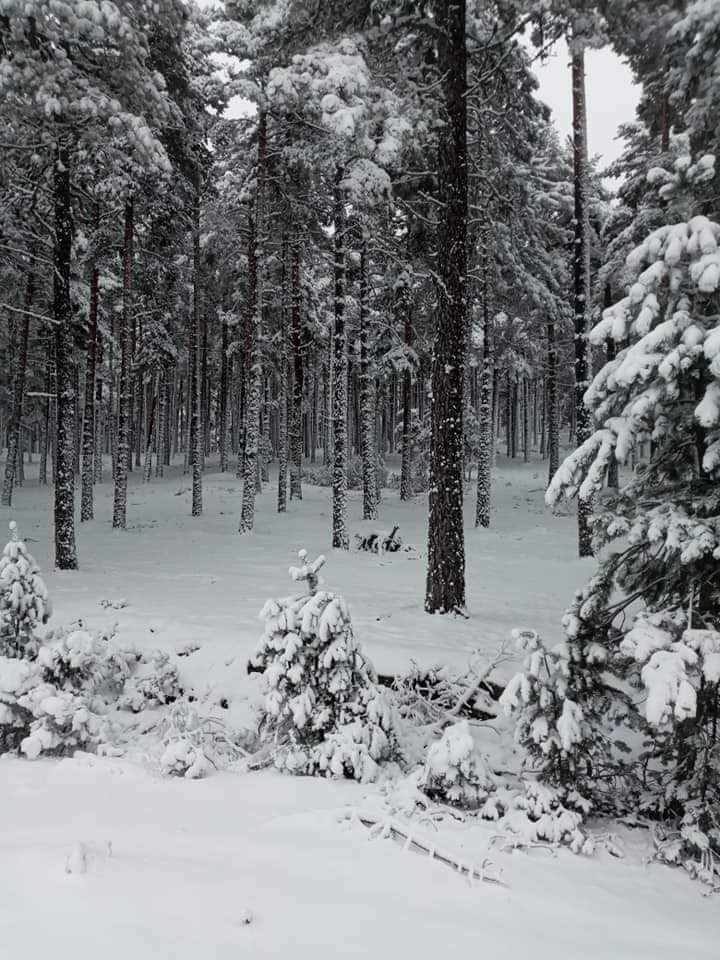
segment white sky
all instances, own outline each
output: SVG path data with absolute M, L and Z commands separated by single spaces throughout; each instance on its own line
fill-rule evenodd
M 615 139 L 618 126 L 633 119 L 640 91 L 634 86 L 630 69 L 610 48 L 586 52 L 586 83 L 588 114 L 588 144 L 590 156 L 600 155 L 604 165 L 617 157 L 622 152 L 622 142 Z M 534 68 L 540 83 L 540 98 L 552 108 L 554 120 L 562 138 L 570 136 L 572 107 L 569 55 L 564 41 L 558 44 L 544 65 L 538 62 Z

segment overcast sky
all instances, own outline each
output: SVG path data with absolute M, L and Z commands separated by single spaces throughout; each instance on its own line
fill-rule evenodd
M 631 71 L 608 47 L 598 51 L 589 51 L 586 55 L 586 83 L 588 107 L 588 138 L 590 156 L 600 154 L 605 162 L 609 162 L 617 157 L 623 148 L 621 142 L 615 139 L 618 126 L 633 119 L 639 93 L 638 89 L 633 85 Z M 569 59 L 567 49 L 564 43 L 558 43 L 553 53 L 544 64 L 536 64 L 536 70 L 540 83 L 540 97 L 552 108 L 554 120 L 563 138 L 571 134 L 572 103 Z

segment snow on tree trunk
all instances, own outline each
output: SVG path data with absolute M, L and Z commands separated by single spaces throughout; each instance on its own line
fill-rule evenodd
M 59 143 L 57 149 L 53 172 L 55 233 L 53 287 L 53 310 L 55 330 L 56 412 L 54 517 L 55 549 L 55 565 L 60 570 L 77 569 L 74 508 L 75 481 L 74 466 L 74 421 L 75 389 L 72 360 L 73 344 L 72 330 L 71 273 L 72 238 L 72 205 L 69 152 L 65 144 Z
M 282 240 L 281 258 L 280 348 L 278 390 L 278 484 L 277 511 L 281 513 L 287 511 L 288 459 L 288 435 L 289 409 L 288 380 L 289 369 L 288 356 L 288 331 L 287 316 L 288 298 L 287 294 L 288 272 L 288 244 L 287 237 L 285 233 Z
M 402 373 L 402 416 L 400 499 L 404 502 L 411 499 L 413 494 L 411 478 L 412 464 L 412 407 L 411 403 L 412 381 L 412 374 L 408 363 Z M 409 291 L 404 286 L 400 293 L 404 324 L 404 341 L 409 350 L 412 346 L 412 319 L 410 310 Z
M 24 312 L 19 323 L 14 361 L 13 393 L 11 414 L 7 434 L 7 455 L 2 493 L 0 503 L 4 506 L 11 506 L 13 487 L 19 478 L 17 474 L 22 462 L 22 452 L 20 446 L 20 436 L 22 425 L 26 375 L 30 317 L 29 312 L 33 302 L 34 292 L 34 276 L 31 270 L 27 275 L 24 298 Z
M 221 325 L 221 359 L 219 409 L 219 467 L 221 472 L 226 472 L 228 468 L 228 401 L 229 379 L 229 360 L 228 356 L 229 336 L 228 324 L 224 322 Z
M 590 415 L 583 401 L 584 394 L 589 384 L 588 331 L 588 292 L 589 288 L 588 253 L 589 212 L 587 205 L 588 172 L 587 167 L 587 135 L 584 54 L 582 50 L 577 50 L 572 55 L 573 132 L 574 208 L 573 294 L 575 361 L 575 410 L 576 420 L 575 443 L 578 448 L 589 439 L 592 431 Z M 588 498 L 578 499 L 578 548 L 580 557 L 593 556 L 591 529 L 592 500 Z
M 157 457 L 159 447 L 157 442 L 156 427 L 156 412 L 158 401 L 158 396 L 161 388 L 159 371 L 156 376 L 156 386 L 152 393 L 150 401 L 147 424 L 143 478 L 143 482 L 150 482 L 152 475 L 152 460 L 153 442 L 154 444 Z
M 374 380 L 369 349 L 367 269 L 366 256 L 366 243 L 364 239 L 361 247 L 359 316 L 360 356 L 360 438 L 362 464 L 363 490 L 363 519 L 374 520 L 378 517 L 377 500 L 377 469 L 375 449 L 375 411 Z
M 438 36 L 438 70 L 441 77 L 447 126 L 441 141 L 438 175 L 440 196 L 443 206 L 439 231 L 438 271 L 439 275 L 437 331 L 433 354 L 428 545 L 428 560 L 425 607 L 428 613 L 462 611 L 465 605 L 465 560 L 463 518 L 463 390 L 466 347 L 465 296 L 467 212 L 467 135 L 465 5 L 454 0 L 441 0 L 438 5 L 436 21 L 440 29 Z
M 121 350 L 118 413 L 117 443 L 113 515 L 113 528 L 122 529 L 126 528 L 128 474 L 131 455 L 131 396 L 132 392 L 131 373 L 133 331 L 132 304 L 132 262 L 133 252 L 134 206 L 133 198 L 126 200 L 123 252 L 122 307 L 120 341 Z
M 81 510 L 81 522 L 93 519 L 94 514 L 93 491 L 95 470 L 96 416 L 96 382 L 99 274 L 96 258 L 93 257 L 90 272 L 90 284 L 86 359 L 84 411 L 82 445 Z M 99 226 L 99 208 L 96 202 L 93 212 L 93 227 L 96 239 Z
M 164 368 L 159 372 L 158 397 L 158 404 L 157 455 L 155 473 L 156 477 L 163 477 L 164 473 L 165 455 L 167 445 L 168 419 L 168 391 L 168 371 Z
M 193 307 L 190 322 L 189 392 L 190 400 L 190 439 L 189 462 L 192 473 L 192 500 L 191 515 L 194 517 L 202 515 L 202 455 L 201 396 L 199 355 L 201 314 L 200 207 L 200 174 L 198 170 L 196 177 L 193 205 Z
M 303 392 L 304 376 L 302 346 L 300 264 L 301 251 L 299 237 L 296 236 L 292 245 L 291 270 L 291 314 L 293 367 L 291 424 L 290 431 L 290 499 L 302 500 L 302 484 L 301 480 L 303 452 Z
M 493 419 L 494 350 L 493 323 L 490 311 L 490 232 L 487 214 L 483 220 L 480 236 L 481 252 L 481 290 L 483 326 L 483 355 L 479 394 L 479 441 L 476 498 L 475 526 L 489 527 L 491 498 L 494 438 Z
M 247 377 L 245 419 L 245 443 L 243 467 L 243 493 L 239 531 L 242 535 L 253 530 L 259 465 L 260 408 L 262 380 L 262 365 L 259 352 L 262 312 L 262 294 L 259 271 L 262 259 L 264 220 L 264 198 L 267 155 L 267 114 L 261 110 L 258 120 L 258 134 L 257 183 L 255 203 L 255 215 L 250 224 L 250 245 L 248 253 L 248 320 L 246 336 L 247 362 Z
M 50 437 L 51 429 L 51 397 L 50 397 L 52 386 L 52 361 L 48 358 L 45 365 L 45 384 L 44 388 L 45 396 L 43 400 L 43 418 L 39 470 L 39 483 L 45 486 L 48 482 L 48 473 L 47 469 L 49 453 L 51 441 Z
M 348 366 L 345 321 L 345 254 L 344 250 L 345 232 L 344 206 L 340 188 L 342 169 L 338 168 L 334 189 L 334 282 L 333 383 L 333 474 L 332 497 L 333 506 L 332 527 L 332 547 L 349 550 L 349 537 L 347 525 L 347 428 Z
M 547 378 L 546 382 L 547 400 L 547 452 L 549 459 L 549 469 L 548 484 L 552 479 L 560 466 L 560 430 L 558 400 L 558 359 L 555 322 L 552 318 L 547 321 Z

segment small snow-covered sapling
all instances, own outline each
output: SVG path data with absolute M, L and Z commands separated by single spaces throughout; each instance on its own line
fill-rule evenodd
M 303 566 L 297 567 L 293 566 L 289 568 L 289 574 L 294 581 L 307 581 L 309 594 L 313 596 L 316 592 L 320 582 L 319 573 L 326 561 L 326 557 L 321 554 L 312 562 L 307 562 L 308 553 L 306 549 L 301 549 L 298 554 Z

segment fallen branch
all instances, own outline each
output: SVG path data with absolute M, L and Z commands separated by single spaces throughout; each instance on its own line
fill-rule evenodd
M 403 849 L 426 855 L 430 858 L 450 867 L 462 876 L 464 874 L 470 883 L 476 880 L 502 886 L 508 886 L 497 874 L 485 872 L 490 863 L 487 859 L 479 866 L 463 861 L 452 853 L 439 848 L 430 840 L 419 837 L 405 824 L 390 816 L 352 809 L 343 813 L 341 821 L 359 822 L 370 831 L 370 839 L 390 839 L 403 843 Z

